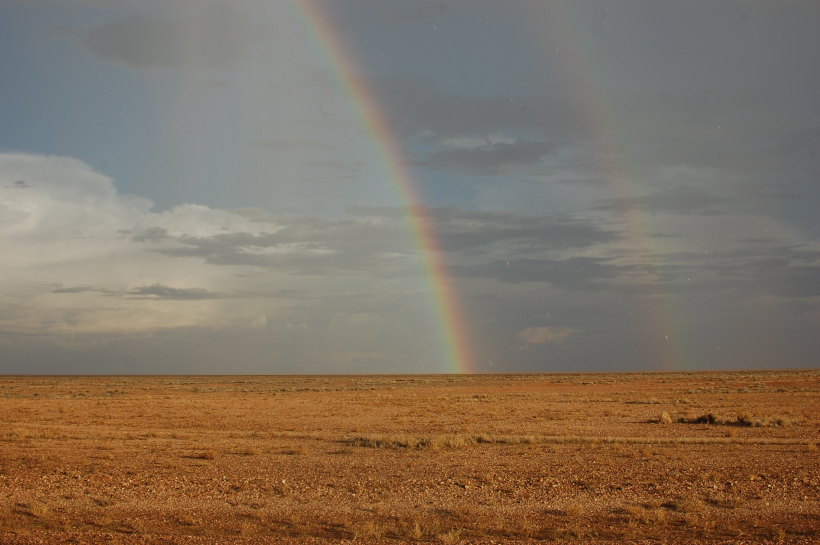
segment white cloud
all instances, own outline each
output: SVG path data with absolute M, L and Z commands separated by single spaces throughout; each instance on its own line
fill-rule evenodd
M 240 304 L 225 297 L 195 297 L 191 294 L 229 293 L 236 287 L 233 278 L 241 267 L 209 265 L 199 258 L 168 257 L 152 250 L 176 246 L 175 237 L 206 238 L 221 234 L 245 233 L 256 236 L 274 233 L 281 228 L 272 222 L 260 222 L 236 212 L 188 204 L 155 214 L 152 201 L 118 193 L 111 179 L 74 158 L 18 154 L 0 154 L 0 255 L 4 256 L 0 277 L 0 323 L 6 331 L 58 334 L 135 331 L 171 327 L 195 326 L 210 327 L 259 322 L 260 311 L 254 304 Z M 134 289 L 143 285 L 173 296 L 136 298 Z

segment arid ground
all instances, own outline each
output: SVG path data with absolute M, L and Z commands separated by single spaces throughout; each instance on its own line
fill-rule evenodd
M 658 541 L 681 542 L 820 542 L 820 466 L 816 444 L 820 439 L 820 370 L 694 373 L 435 376 L 72 377 L 0 377 L 0 543 L 160 543 L 387 542 Z

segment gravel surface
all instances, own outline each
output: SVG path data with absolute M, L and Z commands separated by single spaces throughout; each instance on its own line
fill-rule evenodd
M 802 371 L 557 375 L 254 377 L 0 377 L 0 543 L 280 543 L 379 542 L 500 543 L 533 541 L 666 543 L 798 543 L 820 541 L 820 469 L 816 444 L 820 438 L 820 370 Z

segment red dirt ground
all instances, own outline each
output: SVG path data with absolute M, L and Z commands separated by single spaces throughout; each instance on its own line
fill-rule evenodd
M 298 543 L 419 541 L 453 543 L 550 541 L 631 542 L 820 542 L 820 467 L 816 445 L 820 437 L 820 370 L 638 374 L 422 376 L 85 377 L 0 377 L 0 543 Z

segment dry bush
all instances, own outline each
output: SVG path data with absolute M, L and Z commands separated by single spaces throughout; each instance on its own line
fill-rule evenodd
M 632 519 L 647 525 L 653 525 L 665 522 L 666 518 L 666 513 L 661 507 L 652 507 L 648 508 L 640 505 L 629 505 L 623 509 Z
M 703 504 L 696 496 L 686 495 L 672 502 L 671 505 L 675 510 L 684 513 L 693 513 L 703 511 Z
M 640 505 L 629 505 L 623 508 L 625 513 L 631 517 L 638 518 L 644 509 Z
M 537 533 L 538 529 L 531 520 L 521 520 L 516 526 L 513 531 L 513 534 L 517 536 L 527 538 L 531 538 Z
M 698 520 L 697 516 L 691 513 L 687 513 L 683 514 L 682 519 L 684 523 L 685 524 L 689 526 L 693 526 L 697 525 L 698 521 Z
M 117 501 L 112 497 L 108 497 L 108 498 L 100 496 L 101 497 L 94 497 L 92 500 L 97 506 L 102 507 L 106 507 L 114 505 Z
M 736 416 L 737 424 L 745 426 L 758 427 L 776 427 L 799 426 L 805 424 L 802 418 L 773 417 L 765 417 L 755 418 L 751 415 L 747 413 L 741 413 Z
M 578 517 L 584 515 L 584 507 L 579 503 L 573 503 L 566 506 L 564 512 L 567 516 L 574 517 Z
M 185 526 L 193 527 L 194 526 L 198 526 L 202 524 L 202 518 L 197 518 L 191 515 L 184 513 L 180 513 L 176 518 L 177 522 Z
M 377 448 L 431 449 L 433 450 L 465 448 L 477 444 L 532 444 L 539 440 L 534 436 L 514 436 L 483 434 L 456 434 L 419 437 L 407 435 L 395 435 L 389 436 L 375 435 L 353 438 L 352 445 L 360 447 Z
M 406 533 L 406 536 L 412 539 L 416 540 L 420 540 L 424 534 L 422 529 L 419 523 L 416 520 L 413 525 L 410 527 Z
M 376 521 L 370 520 L 358 526 L 354 530 L 354 534 L 359 537 L 379 539 L 385 534 L 385 528 L 377 523 Z
M 453 528 L 437 535 L 438 539 L 445 543 L 452 543 L 458 541 L 460 537 L 463 530 L 459 528 Z
M 19 503 L 17 504 L 21 511 L 23 513 L 36 518 L 45 518 L 49 513 L 49 509 L 47 505 L 43 503 L 37 502 L 30 503 Z
M 23 428 L 14 428 L 10 432 L 3 435 L 2 438 L 3 440 L 14 441 L 21 441 L 34 437 L 31 431 L 27 429 Z

